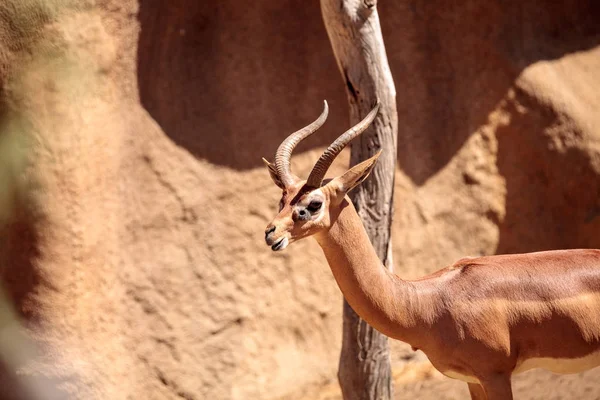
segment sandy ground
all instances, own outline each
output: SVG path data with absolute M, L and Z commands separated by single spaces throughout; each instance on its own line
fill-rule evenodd
M 549 400 L 578 399 L 587 400 L 600 399 L 600 368 L 579 374 L 569 375 L 558 375 L 542 370 L 533 370 L 513 377 L 513 392 L 515 400 Z M 410 363 L 406 367 L 398 366 L 394 367 L 394 400 L 420 399 L 429 400 L 457 400 L 470 399 L 466 383 L 447 378 L 437 372 L 428 362 Z M 341 400 L 341 395 L 338 385 L 334 380 L 320 387 L 308 391 L 301 396 L 300 400 Z
M 600 399 L 600 386 L 599 382 L 600 370 L 595 370 L 576 375 L 557 375 L 541 370 L 532 371 L 513 377 L 513 392 L 516 400 L 537 400 L 582 399 Z M 465 383 L 442 377 L 424 380 L 395 386 L 395 400 L 414 399 L 425 399 L 448 400 L 469 399 L 469 394 Z
M 28 373 L 62 381 L 75 399 L 240 400 L 340 398 L 335 376 L 341 333 L 341 295 L 316 241 L 306 239 L 275 255 L 264 242 L 264 228 L 276 213 L 281 191 L 271 182 L 260 157 L 271 159 L 284 136 L 318 116 L 324 98 L 332 110 L 324 129 L 299 146 L 292 160 L 292 171 L 306 178 L 324 147 L 348 127 L 346 84 L 337 67 L 317 1 L 241 1 L 59 0 L 0 0 L 0 141 L 8 153 L 0 152 L 0 268 L 0 279 L 19 314 L 45 350 L 44 358 L 28 367 Z M 423 276 L 465 256 L 576 247 L 600 248 L 600 78 L 600 2 L 519 1 L 380 1 L 381 23 L 391 70 L 397 85 L 398 157 L 392 238 L 395 269 L 404 278 Z M 459 398 L 467 394 L 463 384 L 443 379 L 420 365 L 394 371 L 397 398 Z M 595 378 L 555 378 L 536 373 L 516 382 L 517 399 L 525 391 L 546 397 L 562 392 L 562 398 L 596 398 Z M 348 169 L 347 153 L 330 172 L 333 177 Z

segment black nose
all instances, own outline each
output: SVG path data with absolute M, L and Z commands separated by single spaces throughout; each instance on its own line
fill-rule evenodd
M 268 241 L 269 235 L 273 233 L 276 229 L 276 227 L 274 226 L 269 226 L 271 227 L 267 227 L 267 229 L 265 231 L 265 240 Z

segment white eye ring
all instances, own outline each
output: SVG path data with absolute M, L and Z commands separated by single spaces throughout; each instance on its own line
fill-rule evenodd
M 314 213 L 320 210 L 322 206 L 323 202 L 319 200 L 312 200 L 306 208 L 309 212 Z

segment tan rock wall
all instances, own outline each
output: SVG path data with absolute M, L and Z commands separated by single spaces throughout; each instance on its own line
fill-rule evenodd
M 11 1 L 0 6 L 0 77 L 2 104 L 0 192 L 0 274 L 31 335 L 47 355 L 24 370 L 34 375 L 49 375 L 63 381 L 61 388 L 79 398 L 233 399 L 290 397 L 306 386 L 334 378 L 339 348 L 341 298 L 316 243 L 307 239 L 276 255 L 263 244 L 262 230 L 275 211 L 279 193 L 260 164 L 260 156 L 271 158 L 282 137 L 318 116 L 323 98 L 329 100 L 332 112 L 323 132 L 299 147 L 293 166 L 299 174 L 307 173 L 321 148 L 347 127 L 346 99 L 316 3 L 288 2 L 97 1 Z M 462 256 L 566 247 L 600 247 L 600 134 L 597 109 L 600 103 L 598 6 L 593 2 L 468 2 L 456 7 L 441 1 L 380 2 L 381 21 L 397 90 L 400 127 L 394 241 L 396 272 L 411 278 L 439 268 Z M 346 153 L 331 173 L 340 172 L 348 162 Z M 406 347 L 395 345 L 397 364 Z

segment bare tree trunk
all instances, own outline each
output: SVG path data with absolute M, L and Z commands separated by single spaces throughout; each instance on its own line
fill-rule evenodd
M 390 231 L 393 208 L 393 195 L 397 140 L 397 118 L 395 89 L 388 63 L 382 36 L 375 0 L 320 0 L 323 18 L 342 77 L 346 86 L 350 109 L 351 124 L 355 124 L 369 112 L 378 99 L 381 103 L 380 111 L 371 127 L 352 144 L 351 165 L 356 164 L 375 154 L 379 149 L 383 150 L 377 165 L 367 181 L 352 192 L 351 197 L 364 224 L 377 254 L 388 269 L 392 266 Z M 345 400 L 371 399 L 392 399 L 392 388 L 389 349 L 387 337 L 375 330 L 357 315 L 344 300 L 343 342 L 338 377 Z

